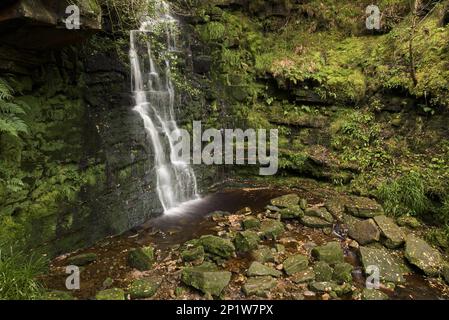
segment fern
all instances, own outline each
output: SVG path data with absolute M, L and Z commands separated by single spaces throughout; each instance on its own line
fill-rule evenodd
M 18 137 L 20 133 L 28 133 L 28 127 L 24 121 L 20 116 L 24 115 L 26 106 L 24 104 L 20 105 L 11 101 L 13 98 L 13 90 L 6 80 L 0 78 L 0 134 L 8 134 L 13 136 Z

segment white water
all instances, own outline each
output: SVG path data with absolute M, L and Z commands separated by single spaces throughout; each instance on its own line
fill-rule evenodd
M 157 179 L 157 191 L 160 201 L 165 212 L 187 201 L 198 198 L 196 178 L 191 166 L 187 163 L 179 160 L 174 153 L 174 142 L 172 133 L 179 131 L 174 115 L 175 93 L 170 73 L 170 62 L 168 58 L 164 58 L 161 63 L 157 63 L 156 55 L 153 51 L 148 37 L 158 34 L 165 38 L 165 53 L 178 52 L 176 34 L 178 22 L 170 13 L 168 4 L 163 1 L 157 1 L 155 17 L 146 18 L 138 30 L 130 31 L 130 55 L 132 82 L 132 87 L 135 103 L 134 109 L 141 117 L 154 153 L 155 170 Z

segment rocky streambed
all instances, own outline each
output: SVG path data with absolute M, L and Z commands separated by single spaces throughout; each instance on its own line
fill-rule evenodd
M 445 299 L 449 297 L 449 288 L 445 282 L 449 280 L 449 270 L 446 257 L 422 239 L 423 226 L 414 218 L 408 217 L 397 220 L 385 216 L 382 207 L 372 199 L 343 194 L 326 187 L 305 184 L 301 188 L 285 189 L 261 188 L 243 188 L 220 191 L 199 201 L 195 201 L 122 236 L 106 239 L 91 248 L 56 258 L 52 263 L 50 272 L 43 279 L 47 286 L 49 299 L 279 299 L 317 299 L 321 300 L 342 299 Z M 67 264 L 80 266 L 80 290 L 68 291 L 65 286 Z M 377 271 L 380 281 L 378 289 L 366 289 L 366 278 L 372 274 L 375 278 Z

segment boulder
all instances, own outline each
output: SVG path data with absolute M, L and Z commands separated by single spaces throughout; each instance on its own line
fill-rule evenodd
M 138 271 L 143 271 L 150 270 L 154 262 L 154 250 L 151 246 L 147 246 L 147 247 L 131 249 L 129 253 L 128 254 L 128 265 L 133 268 L 140 270 Z
M 97 255 L 94 253 L 84 253 L 86 254 L 81 254 L 73 256 L 67 259 L 67 263 L 70 265 L 80 266 L 84 266 L 93 262 L 97 260 Z
M 270 290 L 274 288 L 277 284 L 277 283 L 275 279 L 269 276 L 266 276 L 262 277 L 255 277 L 249 278 L 245 284 L 244 284 L 242 289 L 246 296 L 256 295 L 257 296 L 263 297 L 267 297 L 268 294 Z
M 283 265 L 284 271 L 285 271 L 287 275 L 292 275 L 298 272 L 303 271 L 308 268 L 308 259 L 307 257 L 303 255 L 297 254 L 298 255 L 291 256 L 285 260 L 284 259 Z
M 348 283 L 352 281 L 352 273 L 353 267 L 351 264 L 343 262 L 344 263 L 339 263 L 334 266 L 333 275 L 332 274 L 332 279 L 338 283 Z
M 350 214 L 357 217 L 364 218 L 372 218 L 379 215 L 383 215 L 384 213 L 382 206 L 372 199 L 360 197 L 352 197 L 351 202 L 345 205 L 345 211 Z
M 315 276 L 316 276 L 313 269 L 311 268 L 307 268 L 309 269 L 298 272 L 293 275 L 291 279 L 294 283 L 299 284 L 303 283 L 307 283 L 315 280 Z
M 282 209 L 279 212 L 281 216 L 281 219 L 285 220 L 292 219 L 296 219 L 302 217 L 304 214 L 303 210 L 301 209 L 299 205 L 295 205 L 290 207 Z
M 315 280 L 319 282 L 331 281 L 332 279 L 333 269 L 329 265 L 329 264 L 323 261 L 318 261 L 315 265 L 313 271 L 314 269 L 315 276 Z
M 378 290 L 365 288 L 362 292 L 362 300 L 387 300 L 389 299 L 388 295 L 387 295 L 381 291 Z
M 253 217 L 249 217 L 242 221 L 242 227 L 246 230 L 252 229 L 256 229 L 260 227 L 261 224 L 259 219 Z
M 384 248 L 379 249 L 366 247 L 360 247 L 359 250 L 362 265 L 366 274 L 368 267 L 373 266 L 377 266 L 379 270 L 380 279 L 386 282 L 401 283 L 405 281 L 404 276 L 403 278 L 404 273 L 407 273 L 407 269 L 401 259 L 395 256 L 390 252 Z
M 407 227 L 412 229 L 416 229 L 420 227 L 421 225 L 421 224 L 417 218 L 410 216 L 402 216 L 397 219 L 397 221 L 398 225 L 402 227 Z
M 334 291 L 338 286 L 338 284 L 328 281 L 330 282 L 322 282 L 314 281 L 309 284 L 309 289 L 314 292 L 321 293 Z
M 205 253 L 203 246 L 198 246 L 193 248 L 184 250 L 181 252 L 181 256 L 182 260 L 186 262 L 199 261 L 203 261 Z
M 264 238 L 271 239 L 275 239 L 277 238 L 284 232 L 285 228 L 283 223 L 279 221 L 275 220 L 266 220 L 261 223 L 260 232 L 261 236 Z
M 300 200 L 299 196 L 295 194 L 290 194 L 272 199 L 270 203 L 271 203 L 271 205 L 281 208 L 286 208 L 298 205 L 298 204 Z
M 181 281 L 185 284 L 201 291 L 205 294 L 209 294 L 213 296 L 219 296 L 226 286 L 228 285 L 231 278 L 231 272 L 225 271 L 218 271 L 216 266 L 211 263 L 203 263 L 202 265 L 194 267 L 188 267 L 183 269 L 181 276 Z
M 116 288 L 110 288 L 112 289 L 108 289 L 100 291 L 95 295 L 96 300 L 125 300 L 125 293 L 122 289 Z
M 394 220 L 388 217 L 383 215 L 374 217 L 374 220 L 379 228 L 381 232 L 381 237 L 382 235 L 384 245 L 388 248 L 393 249 L 400 247 L 404 243 L 405 235 L 401 228 L 394 222 Z
M 304 216 L 300 218 L 301 225 L 302 224 L 307 227 L 314 228 L 328 228 L 333 226 L 333 224 L 321 218 L 312 216 Z
M 144 279 L 137 279 L 132 282 L 128 289 L 128 292 L 132 300 L 133 299 L 144 299 L 152 297 L 157 291 L 160 285 L 160 280 L 153 278 L 154 279 L 148 278 Z
M 248 277 L 257 276 L 268 276 L 279 277 L 283 274 L 281 272 L 271 267 L 264 265 L 261 263 L 256 261 L 256 262 L 251 263 L 251 264 L 247 272 Z
M 248 230 L 242 232 L 238 232 L 234 240 L 235 247 L 237 251 L 242 252 L 246 252 L 257 248 L 260 238 L 258 234 L 254 231 Z
M 312 207 L 305 210 L 305 215 L 308 216 L 313 217 L 317 217 L 322 219 L 328 222 L 332 223 L 334 220 L 333 216 L 332 215 L 326 208 L 322 207 Z
M 413 265 L 417 267 L 421 270 L 427 275 L 432 276 L 437 276 L 440 272 L 443 264 L 443 260 L 441 255 L 439 251 L 428 244 L 428 243 L 421 239 L 412 235 L 408 235 L 406 239 L 405 248 L 405 256 L 409 262 Z
M 367 220 L 358 221 L 348 226 L 348 234 L 352 239 L 356 240 L 359 244 L 364 245 L 374 242 L 379 241 L 380 237 L 380 231 L 373 219 L 369 219 Z
M 205 251 L 209 253 L 226 259 L 234 255 L 235 251 L 235 247 L 230 240 L 211 235 L 206 235 L 199 239 L 200 243 L 204 248 Z
M 317 259 L 319 261 L 323 261 L 331 265 L 338 264 L 336 263 L 344 262 L 344 254 L 339 242 L 330 242 L 325 245 L 321 246 L 318 246 L 312 249 L 312 253 L 313 257 Z
M 257 261 L 261 263 L 269 262 L 273 262 L 274 261 L 274 257 L 272 251 L 269 247 L 265 246 L 260 246 L 259 248 L 252 251 L 251 250 L 250 257 L 255 261 Z

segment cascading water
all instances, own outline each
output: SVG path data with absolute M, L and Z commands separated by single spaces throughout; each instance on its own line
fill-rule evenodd
M 134 109 L 141 117 L 154 153 L 155 170 L 157 179 L 157 191 L 160 201 L 165 212 L 187 201 L 198 198 L 196 178 L 192 168 L 188 163 L 179 160 L 174 153 L 174 133 L 179 132 L 174 115 L 175 93 L 170 73 L 170 64 L 169 53 L 178 52 L 176 33 L 178 22 L 170 13 L 168 4 L 163 1 L 156 1 L 154 17 L 147 17 L 138 30 L 130 31 L 130 56 L 132 80 L 132 88 L 134 95 L 135 105 Z M 163 52 L 157 56 L 153 51 L 149 36 L 154 36 L 164 39 L 163 43 Z

